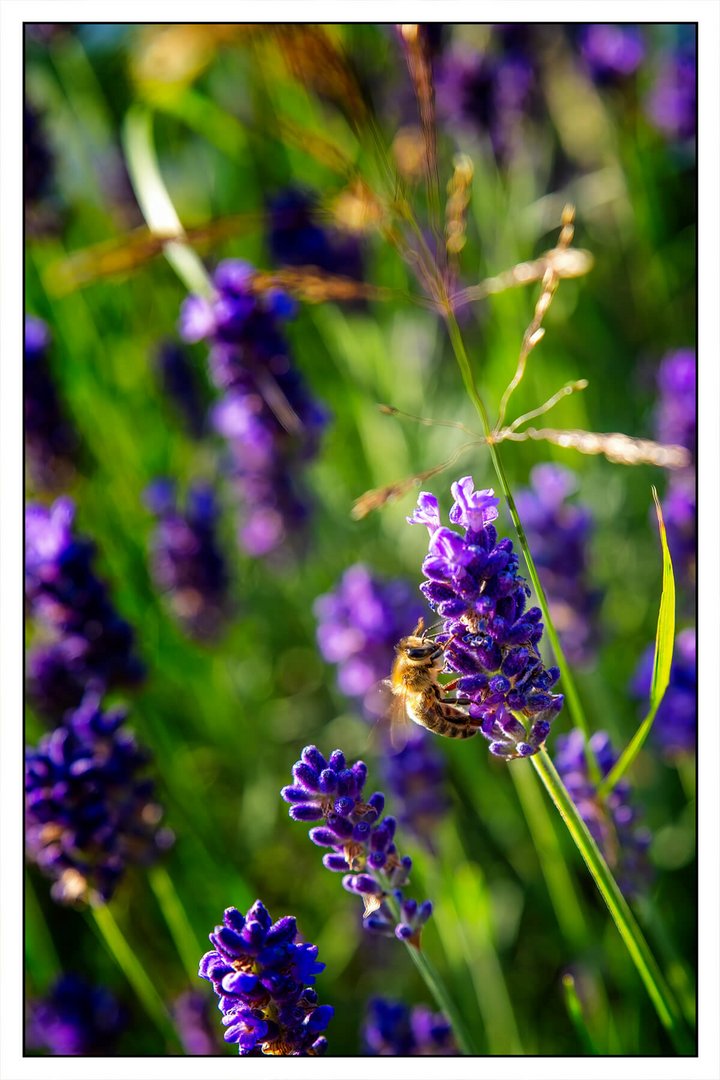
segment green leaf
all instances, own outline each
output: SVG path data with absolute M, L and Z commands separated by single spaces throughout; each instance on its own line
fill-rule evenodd
M 635 759 L 650 732 L 659 707 L 669 683 L 675 636 L 675 585 L 673 568 L 662 511 L 656 490 L 653 486 L 652 492 L 657 514 L 663 561 L 662 574 L 662 590 L 657 624 L 653 673 L 650 694 L 650 708 L 630 742 L 598 789 L 599 796 L 605 797 L 616 785 Z

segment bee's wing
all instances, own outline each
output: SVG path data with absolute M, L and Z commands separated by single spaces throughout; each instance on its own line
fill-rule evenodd
M 393 691 L 392 683 L 388 678 L 377 683 L 365 698 L 365 708 L 374 721 L 374 729 L 386 747 L 389 744 L 396 753 L 402 750 L 408 741 L 411 730 L 411 724 L 407 712 L 405 694 L 398 694 Z

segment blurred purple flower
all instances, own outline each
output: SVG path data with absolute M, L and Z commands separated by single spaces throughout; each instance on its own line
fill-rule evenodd
M 647 890 L 652 871 L 646 854 L 651 838 L 649 830 L 637 826 L 638 813 L 630 803 L 630 786 L 626 780 L 621 780 L 605 798 L 604 803 L 598 797 L 597 792 L 589 776 L 585 751 L 585 737 L 579 729 L 574 729 L 569 734 L 558 737 L 555 749 L 555 764 L 582 818 L 609 865 L 622 891 L 630 898 Z M 595 755 L 602 777 L 607 776 L 618 757 L 611 745 L 609 737 L 605 732 L 597 731 L 591 736 L 590 745 Z
M 240 544 L 251 556 L 262 557 L 293 541 L 296 547 L 310 514 L 310 501 L 302 483 L 302 467 L 316 455 L 328 414 L 312 397 L 294 364 L 281 324 L 293 314 L 294 302 L 279 289 L 257 294 L 252 290 L 253 268 L 240 260 L 228 260 L 218 265 L 213 280 L 217 291 L 213 301 L 191 295 L 183 304 L 180 321 L 181 333 L 187 342 L 210 338 L 210 376 L 223 396 L 212 412 L 212 425 L 228 442 L 230 471 L 236 483 L 243 507 L 238 536 Z
M 435 91 L 439 119 L 453 126 L 468 129 L 489 137 L 497 159 L 504 163 L 512 156 L 524 116 L 530 108 L 537 88 L 537 76 L 532 52 L 523 36 L 508 28 L 496 27 L 493 36 L 495 51 L 479 52 L 458 46 L 445 51 L 436 64 Z
M 668 139 L 678 143 L 689 142 L 695 138 L 697 122 L 697 81 L 696 48 L 694 42 L 665 55 L 654 83 L 646 100 L 646 110 L 651 123 Z
M 329 230 L 318 223 L 318 209 L 317 200 L 310 192 L 294 187 L 289 187 L 274 195 L 268 203 L 269 217 L 269 246 L 273 261 L 277 264 L 291 266 L 311 266 L 331 274 L 360 280 L 364 274 L 361 248 L 356 237 Z
M 68 716 L 64 724 L 42 738 L 36 749 L 28 748 L 25 757 L 25 838 L 28 857 L 54 883 L 50 892 L 55 900 L 65 903 L 85 902 L 104 903 L 111 898 L 128 865 L 151 862 L 174 841 L 170 830 L 158 826 L 163 812 L 153 798 L 153 782 L 141 774 L 150 758 L 123 725 L 127 711 L 117 708 L 102 712 L 99 695 L 89 693 L 75 712 Z
M 356 564 L 345 572 L 335 591 L 316 598 L 314 609 L 318 620 L 317 639 L 323 657 L 338 667 L 338 686 L 344 694 L 362 701 L 366 718 L 375 721 L 389 709 L 389 702 L 377 692 L 378 683 L 389 675 L 395 658 L 394 645 L 410 631 L 422 614 L 422 606 L 414 599 L 411 587 L 401 580 L 382 580 L 374 576 L 364 564 Z M 431 849 L 435 825 L 448 809 L 444 760 L 432 747 L 430 738 L 418 728 L 401 751 L 385 746 L 383 756 L 384 778 L 398 807 L 398 819 L 402 826 Z
M 548 601 L 552 618 L 569 661 L 574 664 L 587 665 L 593 661 L 597 643 L 595 619 L 601 596 L 588 585 L 588 542 L 593 526 L 592 516 L 585 507 L 571 504 L 568 499 L 577 489 L 577 478 L 571 470 L 552 464 L 542 464 L 533 468 L 530 475 L 531 487 L 517 492 L 515 498 L 517 507 Z
M 337 680 L 340 690 L 349 697 L 364 699 L 378 682 L 389 675 L 394 655 L 394 647 L 399 639 L 409 633 L 422 613 L 422 605 L 414 598 L 411 586 L 400 580 L 383 580 L 373 574 L 365 564 L 355 564 L 345 571 L 335 590 L 316 598 L 314 609 L 317 620 L 317 639 L 321 654 L 327 662 L 337 666 Z
M 339 750 L 333 751 L 327 761 L 315 746 L 307 746 L 293 768 L 293 784 L 282 789 L 281 796 L 290 806 L 289 815 L 294 820 L 305 822 L 322 821 L 321 825 L 311 828 L 308 836 L 316 845 L 331 849 L 323 858 L 323 865 L 330 871 L 344 873 L 342 887 L 362 898 L 364 905 L 364 927 L 371 932 L 406 940 L 418 946 L 421 929 L 432 913 L 430 900 L 418 905 L 417 901 L 405 898 L 402 889 L 408 882 L 412 861 L 408 856 L 400 857 L 394 842 L 396 822 L 391 816 L 379 820 L 385 804 L 384 794 L 377 792 L 364 801 L 363 790 L 367 774 L 367 766 L 360 760 L 347 768 L 344 754 Z M 394 898 L 400 913 L 398 922 L 387 901 L 390 895 Z
M 189 489 L 185 511 L 178 509 L 174 485 L 168 480 L 157 480 L 145 491 L 145 502 L 159 519 L 150 541 L 150 558 L 153 577 L 159 589 L 166 594 L 169 607 L 188 635 L 199 640 L 213 640 L 221 633 L 229 612 L 228 570 L 216 536 L 217 509 L 212 489 L 204 484 L 197 484 Z
M 113 995 L 106 988 L 93 986 L 76 974 L 66 974 L 59 977 L 47 996 L 30 1002 L 26 1034 L 27 1047 L 36 1050 L 45 1050 L 53 1056 L 109 1056 L 113 1053 L 118 1036 L 126 1025 L 125 1013 Z
M 470 702 L 468 711 L 489 743 L 492 754 L 507 759 L 534 755 L 544 743 L 552 722 L 564 703 L 562 695 L 549 693 L 559 676 L 558 669 L 545 667 L 537 647 L 544 632 L 539 608 L 525 609 L 529 590 L 525 581 L 518 573 L 518 558 L 509 539 L 498 540 L 494 524 L 497 500 L 491 491 L 474 492 L 472 478 L 464 477 L 453 488 L 455 499 L 449 518 L 464 530 L 464 536 L 443 526 L 430 531 L 429 550 L 422 569 L 427 580 L 419 587 L 432 607 L 443 619 L 443 631 L 435 640 L 447 643 L 445 653 L 447 669 L 458 672 L 457 692 Z M 412 523 L 423 522 L 432 496 L 421 492 L 417 506 L 424 509 L 407 519 Z
M 172 1016 L 185 1052 L 188 1056 L 214 1056 L 222 1053 L 210 1013 L 211 1001 L 205 993 L 189 989 L 177 997 L 172 1005 Z
M 71 499 L 62 496 L 50 508 L 32 503 L 27 505 L 25 513 L 25 593 L 32 615 L 49 640 L 36 644 L 28 654 L 29 692 L 40 710 L 54 717 L 79 704 L 86 689 L 92 685 L 100 690 L 137 683 L 144 676 L 144 668 L 134 653 L 134 635 L 128 623 L 119 616 L 112 605 L 106 585 L 97 578 L 93 566 L 95 549 L 92 543 L 74 532 L 75 506 Z
M 697 711 L 696 631 L 693 626 L 681 631 L 676 638 L 669 683 L 654 720 L 651 735 L 661 747 L 667 758 L 673 760 L 682 755 L 693 753 L 696 745 Z M 632 694 L 646 702 L 650 692 L 654 662 L 654 646 L 650 645 L 643 655 L 632 682 Z
M 686 348 L 674 351 L 665 356 L 659 366 L 657 378 L 659 397 L 655 412 L 655 433 L 658 440 L 665 443 L 683 445 L 695 455 L 696 447 L 696 378 L 697 362 L 695 349 Z
M 595 78 L 601 83 L 625 78 L 635 73 L 645 58 L 646 50 L 640 28 L 630 24 L 588 24 L 579 29 L 580 48 L 583 58 Z
M 186 350 L 176 342 L 168 340 L 159 345 L 155 358 L 155 366 L 163 392 L 172 403 L 182 418 L 188 433 L 195 439 L 201 438 L 205 432 L 207 419 L 207 412 L 198 375 Z
M 24 436 L 28 470 L 33 484 L 40 489 L 51 491 L 63 487 L 72 475 L 76 462 L 79 445 L 78 437 L 61 404 L 48 362 L 49 332 L 44 322 L 26 314 L 25 320 L 24 375 L 23 395 L 24 409 Z
M 199 976 L 211 982 L 219 1000 L 218 1006 L 222 1013 L 226 1041 L 237 1043 L 240 1055 L 249 1056 L 316 1056 L 325 1052 L 328 1040 L 319 1033 L 326 1029 L 334 1013 L 332 1006 L 318 1004 L 317 995 L 312 986 L 325 965 L 317 961 L 317 946 L 296 941 L 297 929 L 295 917 L 284 916 L 273 924 L 265 906 L 258 899 L 244 917 L 234 906 L 225 910 L 223 921 L 209 937 L 214 949 L 205 954 L 200 962 Z
M 695 458 L 696 452 L 696 416 L 697 412 L 696 383 L 696 354 L 694 349 L 681 349 L 668 354 L 661 362 L 658 373 L 659 398 L 655 411 L 655 434 L 658 441 L 683 445 L 692 452 L 693 464 L 682 470 L 671 473 L 662 505 L 669 546 L 675 570 L 679 578 L 694 584 L 695 574 L 697 522 Z
M 363 1051 L 370 1056 L 458 1056 L 451 1026 L 442 1013 L 434 1013 L 426 1006 L 416 1006 L 411 1009 L 403 1003 L 375 997 L 368 1002 L 362 1033 Z

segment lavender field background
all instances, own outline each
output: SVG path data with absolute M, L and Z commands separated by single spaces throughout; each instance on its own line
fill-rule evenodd
M 696 664 L 696 26 L 686 25 L 293 26 L 26 24 L 25 146 L 26 790 L 25 976 L 27 1053 L 88 1055 L 303 1054 L 664 1055 L 693 1052 L 697 945 L 695 836 Z M 389 743 L 375 690 L 419 617 L 462 622 L 447 654 L 468 685 L 481 733 L 465 741 L 416 730 L 401 750 Z M 538 602 L 511 513 L 462 372 L 462 354 L 493 425 L 542 295 L 550 297 L 504 423 L 531 412 L 569 385 L 551 412 L 517 429 L 627 434 L 636 442 L 589 453 L 588 437 L 506 439 L 497 446 L 568 666 L 554 652 Z M 546 748 L 645 936 L 675 1010 L 665 1023 L 532 763 L 547 738 Z M 600 774 L 606 775 L 647 712 L 664 566 L 651 487 L 657 487 L 676 580 L 674 648 L 669 684 L 648 739 L 618 786 L 602 799 L 576 715 L 584 713 Z M 193 243 L 162 246 L 144 226 L 177 233 L 172 208 Z M 367 493 L 400 485 L 365 516 L 352 507 Z M 378 883 L 405 891 L 391 903 L 371 891 Z M 418 939 L 439 981 L 413 961 Z M 485 544 L 481 572 L 465 553 Z M 474 603 L 473 642 L 460 641 Z

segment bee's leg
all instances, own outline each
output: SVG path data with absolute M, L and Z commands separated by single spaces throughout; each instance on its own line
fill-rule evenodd
M 450 705 L 458 705 L 465 706 L 471 704 L 472 700 L 469 698 L 440 696 L 442 697 L 440 699 L 442 703 Z M 447 687 L 443 687 L 443 691 L 447 689 Z

